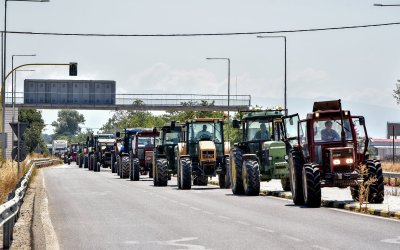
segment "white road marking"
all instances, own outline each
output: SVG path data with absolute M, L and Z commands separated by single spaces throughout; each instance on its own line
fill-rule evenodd
M 396 237 L 398 238 L 387 239 L 381 240 L 381 242 L 393 244 L 400 244 L 400 236 Z
M 217 216 L 222 219 L 230 220 L 231 218 L 224 216 Z
M 274 231 L 272 230 L 261 227 L 255 227 L 256 229 L 267 232 L 272 233 L 274 233 Z
M 289 239 L 293 241 L 302 242 L 303 240 L 297 238 L 287 235 L 282 235 L 282 237 Z
M 176 239 L 178 240 L 160 241 L 149 241 L 145 242 L 129 241 L 125 241 L 124 244 L 131 245 L 136 245 L 141 244 L 139 245 L 151 244 L 155 244 L 163 246 L 175 246 L 180 248 L 178 249 L 198 250 L 207 250 L 207 248 L 203 246 L 199 245 L 189 244 L 184 244 L 182 243 L 199 239 L 196 237 L 186 237 L 188 238 Z
M 246 222 L 240 221 L 236 221 L 236 223 L 243 225 L 249 226 L 250 224 Z
M 312 247 L 317 249 L 324 250 L 331 250 L 328 248 L 322 247 L 317 245 L 313 245 Z
M 202 210 L 196 207 L 190 207 L 191 209 L 199 211 L 200 210 Z

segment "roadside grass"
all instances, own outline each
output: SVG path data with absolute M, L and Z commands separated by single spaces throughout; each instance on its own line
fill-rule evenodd
M 384 172 L 400 172 L 400 163 L 397 163 L 393 164 L 393 163 L 388 161 L 384 161 L 383 163 L 382 161 L 382 168 Z

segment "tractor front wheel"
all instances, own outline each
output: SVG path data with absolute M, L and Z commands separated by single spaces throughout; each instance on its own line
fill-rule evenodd
M 249 196 L 258 196 L 260 192 L 260 178 L 259 165 L 257 161 L 252 159 L 248 159 L 243 161 L 242 172 L 243 183 L 244 193 Z
M 370 178 L 376 177 L 376 181 L 370 185 L 370 188 L 368 197 L 368 201 L 371 203 L 382 203 L 384 199 L 384 187 L 383 174 L 381 165 L 380 161 L 376 160 L 372 161 L 367 161 L 368 175 L 369 179 Z
M 305 164 L 303 168 L 302 174 L 303 188 L 303 195 L 305 203 L 306 206 L 311 207 L 320 207 L 321 205 L 321 184 L 320 171 L 318 167 L 309 164 Z
M 168 180 L 168 171 L 167 160 L 165 159 L 157 159 L 154 171 L 155 169 L 153 176 L 154 182 L 154 186 L 167 186 Z
M 238 147 L 234 147 L 231 151 L 229 161 L 230 159 L 230 178 L 232 193 L 236 195 L 245 193 L 244 192 L 242 174 L 242 152 Z
M 291 191 L 290 184 L 290 179 L 288 176 L 287 178 L 281 179 L 282 189 L 285 191 Z
M 301 155 L 298 151 L 294 150 L 293 149 L 290 153 L 289 160 L 289 169 L 290 181 L 290 185 L 292 196 L 293 201 L 295 205 L 304 205 L 303 187 L 302 182 L 302 170 L 304 162 L 302 159 Z
M 184 159 L 180 159 L 180 183 L 181 189 L 191 189 L 192 179 L 191 181 L 192 167 L 191 161 L 192 160 L 183 158 Z
M 120 173 L 120 177 L 123 178 L 128 178 L 129 176 L 130 162 L 129 156 L 122 156 L 121 158 Z

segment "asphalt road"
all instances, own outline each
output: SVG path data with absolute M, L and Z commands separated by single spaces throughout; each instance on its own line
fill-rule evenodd
M 290 200 L 271 197 L 249 197 L 232 195 L 230 190 L 219 189 L 215 186 L 195 187 L 191 190 L 177 190 L 176 181 L 172 180 L 167 187 L 153 187 L 151 179 L 145 178 L 138 182 L 121 179 L 108 170 L 102 169 L 100 173 L 90 172 L 86 169 L 79 169 L 73 164 L 43 169 L 43 175 L 48 196 L 49 214 L 61 249 L 400 249 L 400 221 L 363 215 L 327 208 L 314 209 L 294 206 Z

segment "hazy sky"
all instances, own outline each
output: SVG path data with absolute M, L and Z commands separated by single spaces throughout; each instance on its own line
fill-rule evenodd
M 78 77 L 68 77 L 67 68 L 41 67 L 34 72 L 18 73 L 18 90 L 22 91 L 23 79 L 73 79 L 116 80 L 118 93 L 182 93 L 227 94 L 227 66 L 225 61 L 207 61 L 205 57 L 229 57 L 231 61 L 231 94 L 250 94 L 253 104 L 267 107 L 283 105 L 284 54 L 283 39 L 258 39 L 253 35 L 217 37 L 144 37 L 116 38 L 32 36 L 10 34 L 7 38 L 8 68 L 10 68 L 12 54 L 38 54 L 35 58 L 16 58 L 16 64 L 39 62 L 62 63 L 79 62 Z M 107 0 L 50 0 L 50 3 L 8 2 L 8 30 L 16 31 L 88 33 L 153 34 L 186 33 L 248 32 L 331 27 L 396 22 L 400 22 L 400 7 L 374 7 L 373 3 L 396 3 L 396 1 L 342 0 L 198 0 Z M 288 76 L 288 103 L 289 113 L 299 112 L 302 118 L 312 107 L 313 101 L 342 98 L 344 108 L 365 116 L 370 136 L 385 137 L 387 121 L 400 121 L 400 110 L 391 94 L 400 76 L 400 25 L 375 28 L 282 34 L 287 36 Z M 110 117 L 109 111 L 83 111 L 87 121 L 84 126 L 98 128 Z M 43 111 L 45 123 L 50 123 L 57 118 L 57 111 Z

